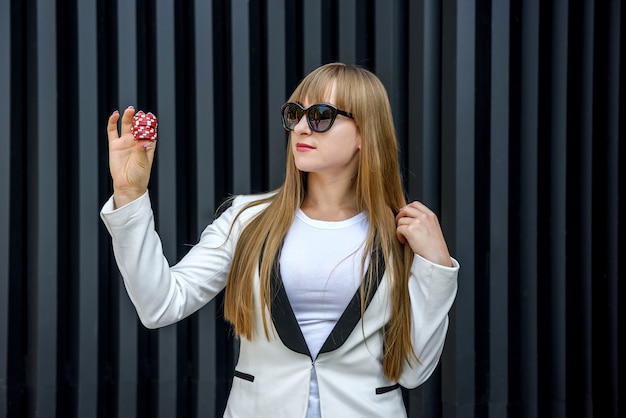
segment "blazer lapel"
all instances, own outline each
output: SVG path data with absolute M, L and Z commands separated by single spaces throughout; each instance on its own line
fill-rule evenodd
M 311 355 L 305 339 L 300 328 L 285 290 L 280 272 L 279 263 L 279 253 L 273 264 L 271 280 L 271 293 L 274 297 L 272 303 L 271 314 L 274 325 L 281 340 L 285 346 L 295 352 L 303 354 L 311 357 Z

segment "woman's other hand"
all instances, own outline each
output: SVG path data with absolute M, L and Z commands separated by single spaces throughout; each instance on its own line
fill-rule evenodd
M 417 254 L 433 263 L 452 267 L 452 263 L 448 248 L 444 238 L 442 230 L 437 217 L 430 209 L 420 202 L 415 201 L 400 209 L 396 217 L 397 231 L 397 237 L 402 244 L 408 243 L 415 254 Z

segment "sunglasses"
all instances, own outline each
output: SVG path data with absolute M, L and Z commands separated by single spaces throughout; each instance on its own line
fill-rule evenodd
M 333 105 L 321 103 L 312 105 L 305 110 L 299 103 L 287 102 L 281 107 L 281 111 L 283 127 L 288 131 L 293 131 L 295 127 L 303 116 L 306 115 L 308 125 L 312 131 L 319 133 L 327 132 L 332 126 L 338 114 L 353 119 L 353 115 L 351 113 L 338 109 Z

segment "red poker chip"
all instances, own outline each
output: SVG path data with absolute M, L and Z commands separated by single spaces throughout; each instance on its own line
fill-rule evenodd
M 157 140 L 157 134 L 158 120 L 156 116 L 150 112 L 146 114 L 141 111 L 134 115 L 132 124 L 131 125 L 131 131 L 135 139 L 144 139 Z

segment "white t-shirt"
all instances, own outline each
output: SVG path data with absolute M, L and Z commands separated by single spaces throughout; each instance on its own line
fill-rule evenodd
M 358 289 L 364 272 L 361 265 L 368 227 L 368 221 L 366 215 L 362 213 L 343 221 L 321 221 L 309 218 L 303 211 L 298 210 L 293 224 L 286 235 L 280 258 L 280 270 L 285 290 L 312 357 L 316 358 L 321 348 L 350 301 Z M 317 380 L 313 368 L 307 417 L 319 417 L 319 393 L 317 389 Z M 365 267 L 367 270 L 368 257 Z

